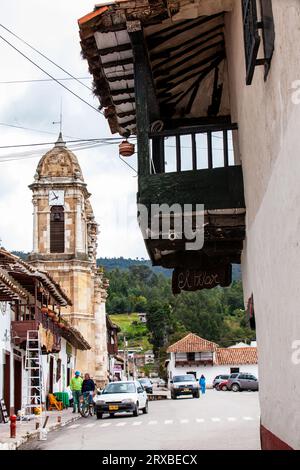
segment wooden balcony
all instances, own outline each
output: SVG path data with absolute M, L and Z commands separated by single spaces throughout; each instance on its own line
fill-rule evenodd
M 212 358 L 210 359 L 203 359 L 191 361 L 183 360 L 176 360 L 175 363 L 175 367 L 199 367 L 209 365 L 213 365 L 213 360 Z
M 236 164 L 234 153 L 234 145 L 237 141 L 237 125 L 227 124 L 185 128 L 150 134 L 149 168 L 145 166 L 146 162 L 141 161 L 143 171 L 139 171 L 139 182 L 138 203 L 146 207 L 148 212 L 148 235 L 145 240 L 148 251 L 154 265 L 159 265 L 169 268 L 195 268 L 203 267 L 210 269 L 231 265 L 231 263 L 239 263 L 245 235 L 245 205 L 242 167 Z M 185 205 L 190 205 L 192 209 L 193 230 L 196 228 L 196 205 L 203 204 L 204 210 L 204 245 L 202 249 L 186 251 L 185 247 L 187 240 L 184 233 L 176 233 L 176 217 L 182 217 L 175 210 L 169 214 L 169 233 L 163 230 L 163 215 L 159 214 L 159 232 L 153 233 L 152 226 L 151 211 L 154 205 L 166 204 L 170 207 L 176 205 L 182 211 Z
M 61 337 L 58 326 L 51 319 L 46 317 L 39 309 L 37 309 L 34 318 L 30 319 L 15 321 L 11 321 L 12 335 L 15 344 L 25 349 L 26 347 L 27 331 L 31 330 L 37 331 L 42 323 L 43 329 L 44 328 L 52 333 L 54 342 L 53 347 L 51 352 L 59 352 L 61 348 Z M 43 354 L 47 352 L 42 349 Z

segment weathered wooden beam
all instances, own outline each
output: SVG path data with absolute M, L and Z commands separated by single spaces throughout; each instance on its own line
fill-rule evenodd
M 166 79 L 157 81 L 156 84 L 158 89 L 163 90 L 159 94 L 163 93 L 173 87 L 173 88 L 203 73 L 208 73 L 214 68 L 223 60 L 225 59 L 225 51 L 221 50 L 217 52 L 193 65 L 190 64 L 185 68 L 171 75 Z M 200 68 L 208 64 L 209 65 L 203 69 Z M 196 71 L 192 73 L 187 73 L 194 70 Z
M 218 14 L 207 17 L 202 17 L 196 20 L 187 20 L 187 22 L 182 22 L 183 26 L 174 26 L 170 27 L 169 34 L 165 35 L 165 31 L 159 32 L 152 36 L 148 36 L 147 41 L 149 45 L 150 50 L 155 48 L 181 34 L 187 31 L 191 31 L 193 29 L 211 21 L 220 16 L 224 14 L 222 12 Z
M 160 132 L 150 133 L 149 134 L 150 137 L 163 136 L 168 137 L 178 135 L 187 135 L 193 133 L 206 133 L 210 131 L 215 132 L 226 130 L 237 130 L 238 128 L 237 123 L 231 123 L 230 116 L 223 116 L 225 117 L 203 118 L 175 120 L 173 121 L 174 128 L 168 128 Z
M 101 49 L 99 50 L 100 56 L 105 56 L 105 55 L 117 52 L 119 52 L 131 50 L 132 47 L 130 43 L 126 43 L 128 44 L 119 44 L 119 45 Z
M 184 54 L 186 54 L 192 51 L 196 48 L 201 47 L 208 42 L 220 36 L 224 39 L 224 35 L 223 31 L 218 31 L 225 26 L 223 22 L 222 24 L 215 26 L 207 31 L 202 33 L 179 44 L 175 46 L 163 50 L 159 52 L 150 54 L 151 62 L 155 62 L 156 60 L 160 60 L 158 64 L 153 66 L 153 70 L 155 70 L 159 67 L 162 67 L 168 64 L 170 60 L 176 60 L 180 58 Z M 161 60 L 161 59 L 165 57 L 165 60 Z M 216 32 L 217 30 L 217 34 L 212 34 Z M 190 46 L 186 48 L 186 46 Z M 171 54 L 176 53 L 173 55 Z M 211 34 L 213 35 L 209 36 Z
M 225 43 L 223 39 L 222 41 L 218 41 L 203 48 L 190 55 L 185 55 L 186 53 L 184 50 L 180 56 L 184 58 L 183 59 L 177 62 L 177 59 L 172 57 L 173 58 L 169 61 L 175 61 L 175 63 L 169 67 L 165 68 L 160 67 L 156 69 L 153 73 L 154 78 L 157 78 L 169 75 L 171 72 L 197 57 L 199 57 L 202 53 L 206 52 L 211 49 L 220 47 L 221 48 L 225 49 Z M 194 45 L 193 50 L 195 50 L 195 46 Z
M 133 53 L 135 80 L 136 119 L 137 123 L 137 134 L 138 156 L 138 175 L 146 177 L 150 174 L 150 165 L 149 142 L 148 134 L 150 126 L 149 115 L 150 117 L 147 86 L 149 71 L 148 65 L 146 61 L 146 52 L 144 43 L 141 39 L 142 32 L 141 29 L 129 32 L 129 36 L 131 41 Z

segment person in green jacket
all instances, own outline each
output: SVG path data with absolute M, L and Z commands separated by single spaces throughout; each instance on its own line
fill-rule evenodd
M 71 379 L 70 384 L 70 388 L 72 392 L 73 398 L 73 413 L 77 412 L 76 411 L 76 407 L 77 405 L 77 410 L 79 413 L 79 403 L 80 397 L 82 393 L 81 391 L 82 389 L 82 384 L 83 380 L 81 376 L 79 371 L 75 371 L 75 376 Z

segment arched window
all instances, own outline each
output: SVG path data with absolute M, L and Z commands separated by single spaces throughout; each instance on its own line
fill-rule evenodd
M 51 208 L 50 223 L 50 253 L 63 253 L 65 249 L 65 239 L 64 216 L 64 208 L 61 206 L 54 206 Z

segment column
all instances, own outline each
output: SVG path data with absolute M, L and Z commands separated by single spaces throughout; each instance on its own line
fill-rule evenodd
M 75 251 L 78 252 L 83 252 L 83 232 L 82 223 L 81 206 L 81 202 L 80 198 L 77 198 L 76 205 L 76 226 L 75 247 Z
M 33 200 L 33 243 L 33 252 L 36 253 L 39 251 L 38 242 L 38 213 L 37 215 L 38 207 L 38 201 L 34 199 Z

